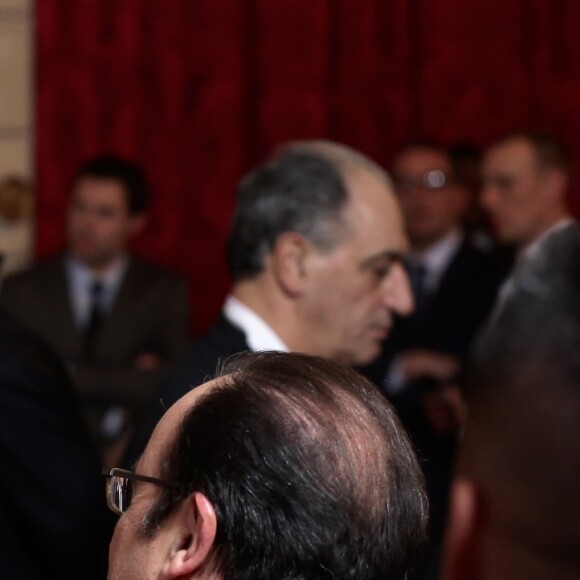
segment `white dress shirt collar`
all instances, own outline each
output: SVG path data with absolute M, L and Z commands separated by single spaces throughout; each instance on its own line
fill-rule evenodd
M 229 295 L 226 299 L 223 309 L 223 314 L 229 322 L 243 331 L 246 337 L 246 341 L 251 351 L 255 352 L 269 350 L 288 352 L 288 348 L 280 338 L 265 321 L 252 310 L 232 295 Z
M 123 256 L 116 260 L 105 270 L 96 275 L 92 269 L 72 257 L 68 257 L 65 262 L 70 297 L 74 316 L 77 326 L 83 327 L 87 324 L 90 313 L 92 299 L 90 293 L 92 283 L 97 280 L 102 283 L 103 289 L 101 304 L 105 312 L 110 311 L 116 298 L 129 263 L 128 256 Z

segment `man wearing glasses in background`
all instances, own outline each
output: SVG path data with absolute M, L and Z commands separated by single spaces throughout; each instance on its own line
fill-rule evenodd
M 411 248 L 406 264 L 415 297 L 415 310 L 411 316 L 397 321 L 390 337 L 385 343 L 382 356 L 369 372 L 395 406 L 422 456 L 432 504 L 431 535 L 437 544 L 440 539 L 459 417 L 456 410 L 461 407 L 461 398 L 456 386 L 471 342 L 477 330 L 486 318 L 493 304 L 499 281 L 489 257 L 472 245 L 461 226 L 468 201 L 468 192 L 455 178 L 453 165 L 448 151 L 438 143 L 425 142 L 408 145 L 397 154 L 392 167 L 395 190 L 401 205 Z
M 270 579 L 377 579 L 403 580 L 418 561 L 424 539 L 427 506 L 420 469 L 411 446 L 393 410 L 376 389 L 353 370 L 325 360 L 304 355 L 272 352 L 239 357 L 230 364 L 226 374 L 187 393 L 161 419 L 134 473 L 114 468 L 108 475 L 107 499 L 110 507 L 121 516 L 111 543 L 109 580 L 190 578 L 251 580 Z

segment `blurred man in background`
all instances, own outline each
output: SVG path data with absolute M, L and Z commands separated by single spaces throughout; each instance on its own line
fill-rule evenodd
M 458 385 L 471 342 L 492 307 L 499 282 L 499 277 L 489 256 L 473 244 L 461 227 L 470 192 L 456 178 L 452 161 L 446 149 L 436 142 L 419 142 L 408 145 L 397 154 L 392 165 L 392 173 L 411 246 L 406 263 L 416 302 L 415 312 L 397 322 L 391 335 L 385 342 L 381 358 L 364 371 L 378 384 L 395 406 L 419 452 L 427 481 L 431 508 L 430 534 L 434 547 L 441 542 L 457 434 L 461 420 L 462 399 Z
M 166 408 L 214 373 L 219 363 L 232 354 L 247 351 L 273 350 L 303 352 L 350 364 L 365 364 L 379 355 L 382 341 L 390 332 L 395 314 L 406 315 L 413 309 L 413 302 L 402 258 L 408 247 L 399 207 L 386 173 L 370 159 L 343 145 L 321 141 L 305 141 L 291 144 L 243 179 L 239 187 L 228 247 L 228 265 L 234 283 L 220 319 L 190 352 L 182 368 L 162 391 L 162 404 Z M 128 465 L 137 459 L 164 409 L 157 404 L 145 419 L 135 438 L 127 459 Z
M 45 339 L 65 361 L 72 365 L 76 386 L 92 432 L 104 451 L 119 437 L 132 411 L 149 401 L 157 391 L 165 369 L 187 346 L 188 310 L 186 286 L 179 278 L 131 255 L 128 250 L 129 240 L 143 229 L 146 220 L 147 186 L 142 172 L 133 164 L 115 157 L 101 157 L 88 162 L 78 172 L 74 181 L 67 216 L 67 246 L 65 252 L 27 271 L 5 279 L 0 301 L 6 309 Z
M 484 156 L 482 172 L 483 176 L 482 205 L 489 215 L 497 236 L 501 242 L 514 245 L 519 253 L 533 251 L 534 243 L 550 232 L 569 224 L 572 220 L 566 201 L 570 178 L 571 163 L 569 155 L 563 145 L 551 136 L 528 132 L 515 132 L 502 137 L 489 147 Z

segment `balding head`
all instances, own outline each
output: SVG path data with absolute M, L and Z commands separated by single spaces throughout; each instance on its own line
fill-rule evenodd
M 300 355 L 268 354 L 239 359 L 226 369 L 226 374 L 180 415 L 180 426 L 157 459 L 159 471 L 153 475 L 171 482 L 176 488 L 160 491 L 141 519 L 141 541 L 156 546 L 173 526 L 184 502 L 198 493 L 207 499 L 215 514 L 215 534 L 204 565 L 218 578 L 252 579 L 257 578 L 376 578 L 382 575 L 403 579 L 419 556 L 424 537 L 426 505 L 421 474 L 412 449 L 394 413 L 375 388 L 351 370 L 325 361 Z M 145 452 L 144 466 L 152 469 L 151 453 Z
M 468 394 L 469 420 L 459 458 L 458 481 L 473 483 L 483 506 L 479 532 L 485 539 L 480 569 L 489 572 L 481 578 L 570 578 L 580 575 L 580 493 L 580 420 L 580 268 L 580 229 L 574 225 L 551 235 L 542 245 L 537 254 L 521 267 L 515 277 L 512 292 L 492 324 L 480 338 L 471 370 Z M 458 501 L 452 516 L 452 529 L 465 515 L 465 505 Z M 467 489 L 459 483 L 455 500 Z M 459 579 L 461 575 L 448 575 L 449 579 Z M 527 568 L 535 570 L 534 575 L 528 575 Z M 516 574 L 517 566 L 526 566 Z
M 385 171 L 364 155 L 342 144 L 321 140 L 292 142 L 280 150 L 268 161 L 247 175 L 240 183 L 228 246 L 228 261 L 230 273 L 235 281 L 254 277 L 266 268 L 266 258 L 274 249 L 277 239 L 286 232 L 297 232 L 322 249 L 330 249 L 348 234 L 343 213 L 349 200 L 348 176 L 360 171 L 369 171 L 385 184 L 385 195 L 390 195 L 390 181 Z
M 292 143 L 246 177 L 240 184 L 228 247 L 229 267 L 235 283 L 231 293 L 266 322 L 289 350 L 325 357 L 339 362 L 360 365 L 367 364 L 379 355 L 383 339 L 387 336 L 396 314 L 408 315 L 413 307 L 412 295 L 401 259 L 408 246 L 403 227 L 401 212 L 385 172 L 371 160 L 344 145 L 325 141 L 303 141 Z

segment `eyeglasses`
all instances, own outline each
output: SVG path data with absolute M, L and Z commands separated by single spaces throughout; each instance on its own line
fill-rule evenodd
M 133 497 L 134 487 L 134 482 L 138 481 L 150 483 L 169 489 L 176 489 L 178 488 L 174 485 L 159 479 L 137 474 L 131 471 L 118 468 L 113 468 L 108 471 L 103 472 L 106 478 L 106 497 L 108 507 L 116 514 L 121 515 L 126 512 L 130 505 Z
M 423 188 L 431 190 L 441 190 L 445 185 L 450 183 L 451 178 L 442 171 L 440 170 L 432 170 L 421 174 L 409 174 L 397 177 L 395 177 L 395 190 L 402 192 L 408 192 L 417 189 Z

